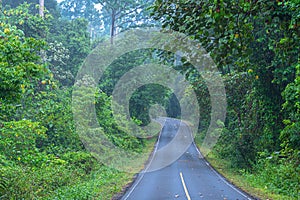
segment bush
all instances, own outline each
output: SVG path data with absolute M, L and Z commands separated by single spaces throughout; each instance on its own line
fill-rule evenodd
M 0 131 L 0 149 L 1 149 L 0 153 L 5 156 L 9 159 L 18 162 L 30 164 L 37 164 L 38 161 L 34 159 L 40 153 L 36 146 L 37 141 L 45 138 L 46 137 L 45 133 L 47 129 L 36 122 L 32 122 L 28 120 L 22 120 L 20 121 L 5 122 L 2 127 Z
M 94 168 L 95 161 L 90 154 L 83 152 L 77 152 L 75 153 L 69 153 L 63 156 L 67 161 L 49 154 L 43 156 L 44 160 L 39 163 L 39 166 L 32 165 L 32 166 L 10 161 L 3 156 L 1 156 L 0 171 L 0 197 L 7 199 L 30 199 L 45 198 L 53 194 L 57 190 L 62 187 L 72 188 L 75 185 L 89 177 L 88 173 L 90 173 Z M 38 156 L 44 155 L 42 153 Z
M 87 174 L 89 174 L 95 166 L 96 162 L 96 160 L 90 153 L 84 152 L 67 152 L 69 153 L 65 153 L 61 158 L 66 161 L 70 164 L 76 169 L 82 169 Z
M 289 196 L 295 199 L 299 198 L 300 184 L 299 186 L 300 180 L 300 166 L 295 163 L 291 160 L 287 158 L 282 158 L 281 152 L 276 152 L 269 156 L 267 158 L 267 154 L 261 152 L 260 158 L 254 168 L 254 175 L 246 174 L 247 179 L 256 187 L 261 187 L 278 194 Z

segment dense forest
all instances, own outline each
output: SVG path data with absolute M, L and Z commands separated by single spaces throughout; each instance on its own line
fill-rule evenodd
M 108 0 L 38 0 L 0 0 L 0 176 L 0 199 L 111 199 L 124 188 L 143 165 L 144 160 L 139 162 L 136 171 L 125 172 L 100 162 L 86 147 L 77 132 L 72 109 L 74 87 L 85 87 L 91 80 L 87 77 L 76 83 L 77 75 L 89 54 L 104 41 L 108 41 L 113 45 L 118 34 L 135 28 L 155 27 L 162 31 L 175 31 L 184 34 L 201 45 L 210 54 L 222 76 L 226 90 L 227 107 L 226 120 L 222 127 L 220 139 L 206 158 L 218 169 L 221 162 L 224 176 L 231 180 L 232 171 L 238 185 L 256 197 L 263 199 L 298 199 L 300 195 L 300 66 L 299 58 L 300 44 L 300 0 L 235 0 Z M 210 123 L 211 115 L 210 96 L 205 80 L 186 59 L 176 57 L 172 53 L 154 49 L 144 49 L 123 54 L 110 65 L 97 85 L 98 90 L 79 94 L 81 103 L 90 98 L 94 99 L 97 120 L 106 139 L 116 146 L 135 155 L 150 155 L 156 139 L 155 137 L 137 137 L 129 133 L 130 127 L 120 128 L 113 114 L 111 102 L 114 88 L 123 75 L 137 66 L 147 63 L 158 63 L 168 65 L 182 74 L 191 85 L 197 96 L 201 117 L 198 134 L 195 139 L 200 148 Z M 180 105 L 172 90 L 157 84 L 150 84 L 139 88 L 133 94 L 130 100 L 130 114 L 134 122 L 142 128 L 151 122 L 149 115 L 152 105 L 161 104 L 165 109 L 168 117 L 180 118 Z M 86 117 L 79 120 L 90 123 Z

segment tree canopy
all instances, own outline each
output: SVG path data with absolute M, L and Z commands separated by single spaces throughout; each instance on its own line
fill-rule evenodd
M 75 83 L 76 76 L 86 59 L 99 43 L 108 40 L 113 47 L 117 34 L 136 28 L 155 26 L 163 32 L 176 31 L 185 34 L 187 38 L 194 41 L 206 50 L 216 64 L 225 85 L 227 105 L 226 121 L 219 129 L 221 136 L 209 155 L 215 160 L 223 163 L 224 170 L 234 171 L 241 181 L 246 181 L 246 186 L 255 188 L 260 198 L 279 199 L 298 199 L 300 189 L 300 65 L 299 61 L 300 43 L 300 0 L 234 0 L 65 0 L 58 2 L 54 0 L 45 0 L 43 14 L 39 12 L 43 2 L 38 0 L 2 0 L 0 8 L 0 199 L 110 199 L 131 181 L 133 175 L 119 171 L 98 161 L 87 149 L 77 130 L 78 121 L 87 124 L 99 123 L 100 128 L 96 130 L 86 126 L 83 127 L 87 134 L 96 135 L 101 132 L 105 142 L 101 142 L 101 148 L 107 148 L 106 141 L 118 148 L 139 155 L 143 153 L 148 156 L 156 140 L 155 135 L 144 138 L 133 135 L 128 123 L 121 129 L 112 110 L 113 91 L 121 78 L 136 67 L 149 63 L 164 64 L 185 77 L 192 87 L 183 92 L 187 97 L 193 91 L 196 95 L 198 102 L 189 103 L 191 107 L 198 107 L 201 114 L 198 132 L 195 137 L 195 143 L 201 147 L 212 118 L 212 104 L 208 87 L 204 75 L 198 72 L 187 59 L 166 51 L 155 49 L 145 49 L 129 52 L 119 57 L 106 68 L 99 82 L 95 83 L 88 76 Z M 135 90 L 129 102 L 130 119 L 139 126 L 145 126 L 151 122 L 151 107 L 160 104 L 166 111 L 166 115 L 175 118 L 181 118 L 180 102 L 171 89 L 158 84 L 148 84 Z M 91 98 L 95 107 L 95 113 L 87 112 L 93 108 L 75 111 L 84 114 L 74 121 L 74 100 L 85 106 Z M 90 90 L 89 83 L 98 86 L 96 91 Z M 121 88 L 125 89 L 129 85 L 123 84 Z M 79 92 L 76 87 L 85 88 Z M 97 119 L 92 121 L 94 113 Z M 74 99 L 74 94 L 81 98 Z

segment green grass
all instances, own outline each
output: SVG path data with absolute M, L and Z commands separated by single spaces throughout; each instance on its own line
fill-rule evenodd
M 113 169 L 108 168 L 102 165 L 98 170 L 93 172 L 89 178 L 85 181 L 78 182 L 71 186 L 62 187 L 56 190 L 53 195 L 52 195 L 46 199 L 57 199 L 61 200 L 68 199 L 95 199 L 104 200 L 111 199 L 114 195 L 122 190 L 123 186 L 127 184 L 131 179 L 131 175 L 124 172 L 119 172 Z
M 78 181 L 72 184 L 67 186 L 61 187 L 56 190 L 49 196 L 45 199 L 55 199 L 59 200 L 70 199 L 78 199 L 82 200 L 87 199 L 107 200 L 112 198 L 117 195 L 122 195 L 122 192 L 124 192 L 124 188 L 130 184 L 134 179 L 135 173 L 137 173 L 145 167 L 142 165 L 133 173 L 121 172 L 117 170 L 110 168 L 106 166 L 98 166 L 98 169 L 94 169 L 92 173 L 82 181 Z M 145 145 L 143 151 L 149 155 L 150 155 L 153 150 L 156 138 L 145 140 Z M 145 162 L 149 159 L 145 157 L 142 163 L 147 163 Z
M 92 199 L 107 200 L 111 199 L 116 195 L 124 192 L 124 188 L 133 181 L 135 174 L 142 170 L 150 155 L 153 150 L 156 138 L 151 138 L 144 141 L 143 149 L 141 151 L 145 156 L 137 160 L 139 164 L 134 166 L 130 172 L 123 172 L 104 165 L 98 162 L 90 153 L 81 151 L 62 154 L 60 158 L 51 158 L 46 156 L 41 158 L 49 159 L 39 166 L 34 166 L 17 163 L 22 161 L 13 161 L 9 160 L 4 156 L 0 154 L 0 199 L 44 199 L 51 200 L 55 199 L 62 200 L 77 200 Z
M 297 200 L 297 198 L 295 198 L 288 196 L 277 194 L 276 194 L 269 189 L 271 188 L 266 187 L 262 180 L 262 179 L 259 175 L 247 173 L 245 171 L 232 168 L 230 162 L 230 161 L 223 159 L 219 158 L 212 150 L 206 157 L 206 160 L 210 163 L 212 167 L 222 175 L 230 182 L 234 184 L 236 186 L 254 197 L 264 200 Z M 200 147 L 201 142 L 201 138 L 197 137 L 195 139 L 197 145 L 200 149 L 201 151 L 205 151 L 205 149 L 201 149 L 201 145 Z
M 292 197 L 276 194 L 272 192 L 266 187 L 262 186 L 259 176 L 252 174 L 246 174 L 245 172 L 234 169 L 230 167 L 230 163 L 226 160 L 218 158 L 216 155 L 211 152 L 210 152 L 206 158 L 211 165 L 221 174 L 228 180 L 235 185 L 245 191 L 251 195 L 260 199 L 267 200 L 295 200 L 297 199 Z

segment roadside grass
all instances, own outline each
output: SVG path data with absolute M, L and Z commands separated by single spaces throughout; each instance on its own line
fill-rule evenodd
M 117 196 L 121 196 L 125 191 L 126 187 L 131 184 L 134 180 L 135 174 L 144 168 L 144 164 L 140 166 L 140 168 L 133 173 L 123 172 L 98 164 L 93 170 L 89 176 L 82 180 L 75 182 L 71 185 L 61 187 L 54 191 L 47 199 L 55 199 L 59 200 L 70 199 L 89 199 L 106 200 L 113 199 Z M 152 138 L 144 141 L 143 153 L 150 155 L 153 150 L 156 140 L 156 138 Z M 141 163 L 146 163 L 149 158 L 145 158 Z
M 215 170 L 223 176 L 230 182 L 242 190 L 251 195 L 256 199 L 269 200 L 298 200 L 295 198 L 283 195 L 276 194 L 267 188 L 262 180 L 259 175 L 253 174 L 248 173 L 242 170 L 235 169 L 231 167 L 230 161 L 223 159 L 219 158 L 215 152 L 211 151 L 205 158 L 211 165 Z M 201 144 L 202 140 L 199 134 L 195 138 L 195 142 L 200 150 L 201 152 L 205 152 L 205 149 L 201 148 Z
M 260 177 L 254 174 L 247 173 L 241 170 L 239 171 L 230 167 L 230 162 L 226 160 L 218 158 L 216 155 L 211 152 L 210 152 L 206 158 L 208 162 L 212 165 L 212 167 L 222 175 L 233 184 L 254 197 L 255 198 L 266 200 L 296 200 L 298 199 L 287 196 L 276 194 L 268 190 L 269 189 L 261 184 L 261 180 Z
M 94 171 L 90 176 L 86 178 L 86 180 L 74 183 L 72 186 L 66 186 L 59 188 L 49 197 L 46 199 L 56 199 L 60 200 L 69 199 L 97 199 L 104 200 L 111 199 L 113 195 L 121 190 L 123 185 L 127 183 L 130 179 L 129 174 L 123 172 L 119 172 L 113 169 L 108 168 L 102 165 L 98 170 Z

